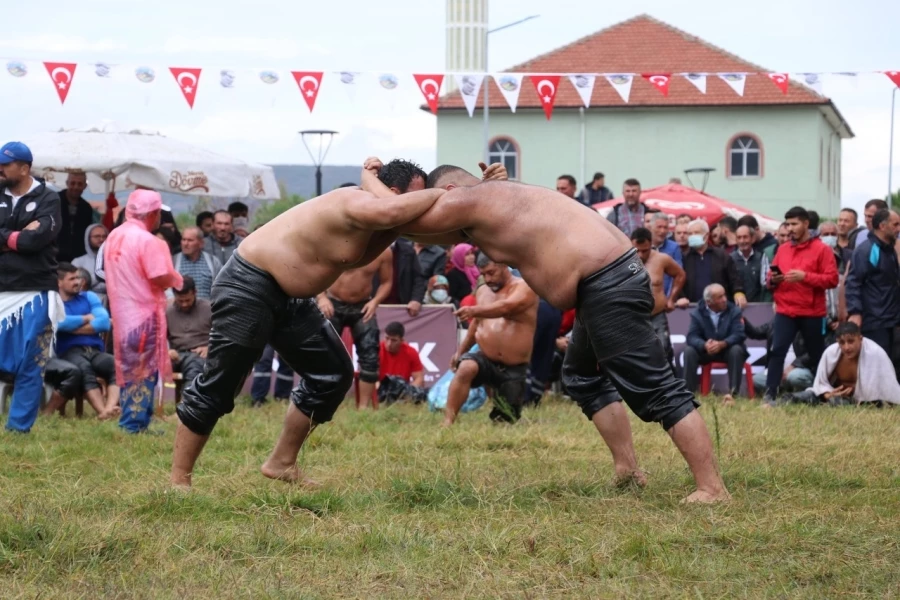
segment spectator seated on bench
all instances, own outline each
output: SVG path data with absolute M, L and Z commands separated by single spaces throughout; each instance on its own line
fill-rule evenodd
M 189 276 L 183 276 L 183 285 L 181 290 L 173 290 L 174 300 L 166 311 L 169 351 L 173 371 L 181 374 L 182 385 L 189 385 L 204 369 L 211 323 L 211 307 L 209 301 L 197 298 L 194 279 Z
M 741 309 L 727 300 L 725 288 L 718 284 L 711 284 L 704 289 L 703 296 L 704 302 L 700 303 L 691 315 L 691 321 L 683 356 L 684 362 L 684 377 L 688 390 L 695 392 L 697 388 L 697 366 L 712 363 L 723 363 L 727 364 L 729 387 L 726 402 L 739 393 L 744 365 L 748 354 L 744 345 L 745 335 Z
M 100 334 L 109 330 L 110 326 L 109 314 L 96 294 L 88 290 L 81 291 L 85 283 L 78 274 L 78 269 L 70 263 L 62 262 L 57 267 L 59 292 L 65 306 L 66 318 L 59 322 L 56 346 L 57 355 L 63 360 L 75 365 L 81 373 L 81 390 L 101 420 L 111 418 L 119 413 L 119 391 L 116 383 L 115 362 L 113 356 L 105 352 L 105 344 Z M 98 378 L 104 379 L 107 383 L 107 397 L 105 401 Z

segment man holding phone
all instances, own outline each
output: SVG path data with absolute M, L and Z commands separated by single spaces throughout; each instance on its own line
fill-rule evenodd
M 826 306 L 825 291 L 838 285 L 837 264 L 832 250 L 817 238 L 812 238 L 809 231 L 809 213 L 801 207 L 793 207 L 784 215 L 790 234 L 790 241 L 779 246 L 769 271 L 768 286 L 772 290 L 776 307 L 773 347 L 768 359 L 768 368 L 764 401 L 771 405 L 775 401 L 782 378 L 785 356 L 798 331 L 805 342 L 810 358 L 811 364 L 817 366 L 824 351 Z

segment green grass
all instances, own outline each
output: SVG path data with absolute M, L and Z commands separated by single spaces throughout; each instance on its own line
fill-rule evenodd
M 645 491 L 613 489 L 610 456 L 594 428 L 573 405 L 558 399 L 529 412 L 517 426 L 491 426 L 485 411 L 463 416 L 452 430 L 439 429 L 440 417 L 409 405 L 360 414 L 345 405 L 332 423 L 317 430 L 300 458 L 306 470 L 325 485 L 311 491 L 264 479 L 258 472 L 280 428 L 283 404 L 252 411 L 243 404 L 220 423 L 201 457 L 190 494 L 172 493 L 166 487 L 175 424 L 156 424 L 165 436 L 125 436 L 112 423 L 42 418 L 30 436 L 0 434 L 0 597 L 5 598 L 546 598 L 856 598 L 900 598 L 900 410 L 792 407 L 765 412 L 750 403 L 717 411 L 720 462 L 734 502 L 719 507 L 681 506 L 678 501 L 691 490 L 691 477 L 670 440 L 659 427 L 632 420 L 638 457 L 651 479 Z M 714 420 L 710 401 L 701 411 L 712 429 Z

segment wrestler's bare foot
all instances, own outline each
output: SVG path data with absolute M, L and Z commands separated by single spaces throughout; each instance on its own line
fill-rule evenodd
M 632 486 L 636 486 L 642 488 L 647 485 L 647 478 L 645 473 L 639 469 L 635 468 L 616 468 L 616 473 L 613 479 L 613 485 L 618 488 L 626 488 Z
M 191 473 L 183 473 L 173 470 L 170 477 L 170 485 L 173 490 L 184 492 L 190 491 L 192 487 Z
M 309 487 L 320 487 L 319 482 L 306 477 L 302 470 L 295 464 L 288 466 L 274 464 L 270 459 L 261 466 L 260 471 L 265 477 L 289 483 L 293 483 Z
M 722 402 L 723 406 L 733 406 L 735 405 L 735 401 L 732 395 L 730 394 L 726 394 L 723 398 Z
M 705 504 L 710 504 L 723 502 L 727 502 L 731 500 L 731 495 L 724 488 L 720 490 L 712 492 L 709 491 L 697 490 L 681 501 L 682 504 L 698 503 Z

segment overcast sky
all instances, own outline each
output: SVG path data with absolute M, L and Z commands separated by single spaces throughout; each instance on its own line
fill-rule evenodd
M 324 85 L 311 116 L 293 81 L 283 79 L 289 70 L 432 72 L 444 71 L 445 0 L 345 0 L 329 2 L 279 0 L 219 1 L 31 0 L 23 17 L 6 22 L 0 41 L 0 57 L 27 60 L 82 62 L 65 106 L 61 107 L 45 71 L 18 80 L 1 72 L 2 137 L 9 139 L 61 127 L 82 127 L 110 118 L 127 126 L 145 127 L 248 160 L 269 163 L 309 163 L 309 159 L 296 130 L 321 127 L 340 131 L 326 162 L 352 165 L 372 154 L 416 158 L 426 169 L 435 166 L 435 118 L 418 110 L 422 98 L 410 78 L 392 96 L 376 88 L 360 88 L 352 101 L 342 85 Z M 493 28 L 535 13 L 541 18 L 491 36 L 490 69 L 496 72 L 639 13 L 648 13 L 771 70 L 787 72 L 900 70 L 900 50 L 895 30 L 900 18 L 900 2 L 884 0 L 827 3 L 820 0 L 762 0 L 728 5 L 710 0 L 633 0 L 627 3 L 599 3 L 586 0 L 491 0 L 490 23 Z M 883 75 L 861 77 L 856 84 L 826 79 L 824 93 L 833 99 L 857 135 L 844 143 L 843 202 L 856 206 L 887 191 L 891 82 Z M 153 66 L 158 80 L 151 86 L 139 84 L 128 69 L 127 84 L 96 78 L 88 61 Z M 189 110 L 167 70 L 168 66 L 205 67 L 193 112 Z M 259 69 L 283 70 L 281 83 L 266 87 L 252 76 Z M 221 68 L 235 69 L 238 86 L 228 91 L 217 85 Z M 900 122 L 898 136 L 894 165 L 900 164 Z M 900 168 L 894 168 L 894 189 L 900 187 Z

